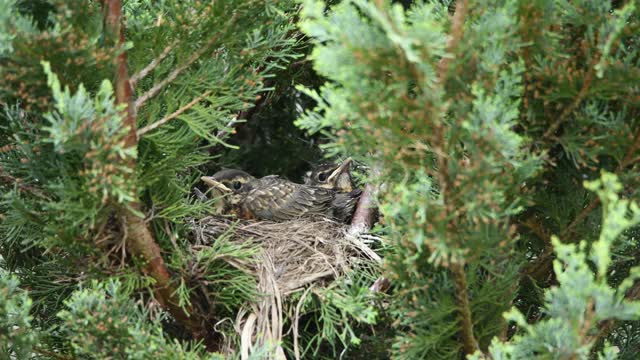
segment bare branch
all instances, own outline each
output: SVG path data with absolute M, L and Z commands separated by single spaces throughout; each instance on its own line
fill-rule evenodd
M 182 107 L 177 110 L 171 114 L 166 116 L 158 121 L 148 125 L 141 129 L 137 130 L 137 136 L 140 137 L 148 132 L 153 130 L 163 125 L 173 119 L 179 116 L 186 111 L 201 101 L 212 93 L 212 90 L 208 90 L 201 95 Z
M 373 200 L 373 194 L 375 190 L 374 186 L 370 184 L 367 184 L 359 199 L 351 221 L 351 226 L 349 230 L 350 234 L 355 236 L 370 230 L 374 222 L 377 209 L 374 205 Z
M 161 63 L 164 58 L 166 58 L 177 43 L 178 42 L 174 42 L 166 47 L 161 53 L 144 68 L 140 71 L 132 76 L 129 81 L 132 88 L 134 88 L 138 81 L 139 81 L 148 75 L 152 71 Z

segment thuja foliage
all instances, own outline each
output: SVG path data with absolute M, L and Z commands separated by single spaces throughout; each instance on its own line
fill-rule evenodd
M 598 323 L 611 319 L 630 320 L 637 320 L 640 315 L 640 301 L 625 300 L 624 295 L 640 276 L 639 267 L 632 267 L 630 274 L 616 287 L 609 286 L 608 275 L 612 256 L 611 251 L 615 242 L 623 232 L 640 223 L 640 208 L 636 203 L 619 197 L 618 192 L 622 190 L 622 186 L 615 175 L 605 172 L 600 180 L 585 183 L 586 188 L 597 193 L 602 205 L 603 218 L 599 238 L 589 245 L 585 240 L 577 244 L 564 244 L 554 235 L 552 242 L 558 257 L 554 262 L 554 270 L 559 284 L 546 291 L 543 311 L 548 317 L 534 324 L 529 324 L 525 316 L 516 308 L 504 315 L 522 329 L 522 333 L 513 337 L 510 342 L 500 342 L 495 338 L 489 350 L 491 359 L 565 358 L 588 359 L 593 345 L 585 335 L 596 329 Z M 598 357 L 602 359 L 615 359 L 620 349 L 607 344 Z M 484 358 L 478 354 L 475 359 Z
M 635 274 L 628 278 L 629 268 L 638 264 L 637 208 L 621 198 L 638 198 L 640 135 L 640 54 L 637 48 L 640 10 L 635 2 L 542 0 L 440 1 L 416 2 L 406 9 L 389 1 L 351 0 L 330 6 L 320 1 L 305 1 L 300 26 L 315 44 L 311 57 L 317 72 L 329 80 L 319 89 L 301 89 L 318 104 L 296 122 L 311 133 L 324 132 L 331 140 L 325 149 L 332 154 L 347 154 L 371 167 L 369 182 L 378 186 L 377 202 L 382 214 L 381 224 L 390 244 L 384 263 L 393 288 L 389 301 L 396 319 L 392 355 L 404 359 L 453 359 L 477 352 L 496 358 L 584 358 L 601 349 L 605 340 L 610 342 L 602 357 L 637 353 L 638 322 L 618 322 L 609 319 L 639 319 L 638 305 L 621 299 L 638 296 Z M 619 184 L 609 175 L 588 185 L 600 198 L 581 187 L 584 179 L 598 179 L 602 169 L 618 175 Z

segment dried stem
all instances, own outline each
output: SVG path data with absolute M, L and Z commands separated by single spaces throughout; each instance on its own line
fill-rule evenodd
M 169 115 L 166 116 L 160 120 L 154 123 L 148 125 L 141 129 L 137 130 L 137 136 L 140 137 L 150 131 L 154 130 L 180 115 L 201 101 L 212 93 L 212 90 L 208 90 L 198 97 L 194 99 L 190 102 Z
M 138 81 L 139 81 L 148 75 L 152 71 L 166 58 L 177 43 L 178 42 L 174 42 L 166 47 L 159 55 L 159 56 L 151 61 L 147 66 L 137 73 L 132 76 L 129 81 L 132 88 L 136 85 Z

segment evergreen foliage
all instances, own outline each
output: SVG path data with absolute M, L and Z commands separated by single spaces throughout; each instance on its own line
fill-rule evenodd
M 255 358 L 275 358 L 273 347 L 283 348 L 289 357 L 317 358 L 480 359 L 635 359 L 640 351 L 640 243 L 640 155 L 640 5 L 637 1 L 575 0 L 339 1 L 303 1 L 0 0 L 0 358 L 47 358 L 218 359 L 223 346 L 236 347 L 239 338 L 232 324 L 244 304 L 261 299 L 257 279 L 245 270 L 260 260 L 255 242 L 230 242 L 230 232 L 203 246 L 192 242 L 192 219 L 209 214 L 218 199 L 200 201 L 191 193 L 200 176 L 226 166 L 240 167 L 258 176 L 277 173 L 297 182 L 310 161 L 350 156 L 360 165 L 358 175 L 380 211 L 380 222 L 372 231 L 383 238 L 384 275 L 393 285 L 386 295 L 369 288 L 380 274 L 377 265 L 363 260 L 327 286 L 292 294 L 285 306 L 284 332 L 298 333 L 298 343 L 269 344 L 250 353 Z
M 385 265 L 395 289 L 389 302 L 399 324 L 392 353 L 398 358 L 455 358 L 487 348 L 494 337 L 509 338 L 518 327 L 531 335 L 514 343 L 529 342 L 533 350 L 518 358 L 544 357 L 556 348 L 544 348 L 546 335 L 576 351 L 570 344 L 583 344 L 576 356 L 585 356 L 602 345 L 602 335 L 592 333 L 599 322 L 615 335 L 606 303 L 618 303 L 635 278 L 629 278 L 621 289 L 615 290 L 625 276 L 617 277 L 614 283 L 603 277 L 606 271 L 628 273 L 629 266 L 637 263 L 637 227 L 626 230 L 626 241 L 611 242 L 622 230 L 601 233 L 610 240 L 598 241 L 598 234 L 611 218 L 601 224 L 593 211 L 604 203 L 579 187 L 583 179 L 597 178 L 600 168 L 614 172 L 623 180 L 625 197 L 637 197 L 639 133 L 638 112 L 638 9 L 634 2 L 619 4 L 606 1 L 497 1 L 417 2 L 406 10 L 398 4 L 352 0 L 326 8 L 321 1 L 304 1 L 301 29 L 312 38 L 314 68 L 329 81 L 318 90 L 304 89 L 318 104 L 296 122 L 311 132 L 326 132 L 332 141 L 326 146 L 330 153 L 347 154 L 377 170 L 367 180 L 380 186 L 378 200 L 390 246 Z M 547 326 L 582 317 L 589 311 L 602 311 L 584 331 L 552 331 Z M 556 268 L 557 280 L 551 277 L 554 232 L 568 245 L 557 245 L 558 258 L 571 270 Z M 597 310 L 577 306 L 560 313 L 556 298 L 595 302 Z M 591 288 L 581 288 L 594 265 L 599 270 Z M 633 344 L 612 335 L 611 340 L 626 353 Z M 513 302 L 524 315 L 517 317 L 509 311 L 508 325 L 503 316 Z M 630 304 L 623 318 L 639 319 L 638 309 Z M 541 289 L 557 281 L 561 284 L 542 298 Z M 637 324 L 626 323 L 628 333 L 640 332 Z M 496 346 L 492 355 L 501 359 L 506 350 Z M 572 244 L 581 238 L 586 242 L 579 252 Z M 580 255 L 590 246 L 598 257 Z M 554 358 L 572 358 L 566 353 L 555 353 Z M 546 298 L 553 306 L 542 309 Z M 615 300 L 601 298 L 616 293 Z

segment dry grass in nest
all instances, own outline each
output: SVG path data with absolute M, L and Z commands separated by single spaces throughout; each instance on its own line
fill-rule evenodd
M 252 264 L 241 264 L 242 268 L 252 273 L 258 281 L 258 291 L 264 295 L 242 308 L 236 317 L 235 328 L 240 336 L 240 350 L 242 359 L 248 358 L 251 351 L 265 345 L 276 347 L 271 358 L 285 359 L 284 351 L 279 346 L 284 334 L 283 308 L 289 305 L 286 299 L 292 294 L 299 291 L 305 291 L 297 306 L 293 303 L 294 313 L 292 334 L 296 357 L 300 357 L 297 347 L 297 323 L 301 304 L 308 292 L 309 286 L 324 287 L 348 271 L 353 263 L 365 259 L 380 262 L 380 257 L 366 245 L 362 238 L 348 234 L 349 226 L 325 219 L 309 220 L 293 220 L 279 223 L 263 221 L 233 221 L 225 217 L 210 216 L 193 223 L 195 235 L 195 246 L 206 246 L 215 242 L 217 238 L 224 234 L 231 234 L 231 242 L 241 244 L 248 242 L 256 243 L 260 249 L 257 261 Z

